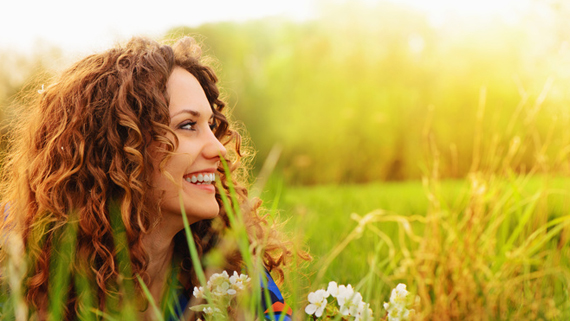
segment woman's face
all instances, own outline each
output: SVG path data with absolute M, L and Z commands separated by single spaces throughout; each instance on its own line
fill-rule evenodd
M 175 67 L 166 85 L 166 90 L 170 100 L 170 127 L 176 135 L 179 142 L 178 147 L 160 173 L 159 164 L 161 157 L 155 157 L 155 171 L 152 177 L 155 192 L 152 197 L 158 198 L 163 190 L 161 208 L 165 222 L 173 223 L 176 228 L 183 228 L 181 215 L 180 198 L 181 196 L 184 208 L 190 224 L 201 220 L 216 217 L 219 212 L 219 207 L 215 197 L 215 177 L 221 154 L 225 155 L 226 151 L 224 147 L 212 132 L 213 118 L 212 110 L 205 94 L 197 79 L 182 67 Z

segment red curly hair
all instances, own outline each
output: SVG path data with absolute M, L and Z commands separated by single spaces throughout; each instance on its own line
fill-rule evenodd
M 145 275 L 148 259 L 141 238 L 156 226 L 161 217 L 159 204 L 151 204 L 147 196 L 151 189 L 150 178 L 154 169 L 149 154 L 152 142 L 159 142 L 166 152 L 161 164 L 165 164 L 179 143 L 168 138 L 170 120 L 166 84 L 173 69 L 178 66 L 190 72 L 200 83 L 211 106 L 217 126 L 214 133 L 228 151 L 227 160 L 251 241 L 264 240 L 263 261 L 267 269 L 282 272 L 281 268 L 291 252 L 257 211 L 258 204 L 249 203 L 245 183 L 247 170 L 241 163 L 241 137 L 231 127 L 223 112 L 225 104 L 220 100 L 216 77 L 212 69 L 201 62 L 201 50 L 192 38 L 184 37 L 171 46 L 136 37 L 126 44 L 80 60 L 49 85 L 29 106 L 10 134 L 10 146 L 4 163 L 1 188 L 2 204 L 6 217 L 2 224 L 2 233 L 18 233 L 22 238 L 29 262 L 28 273 L 24 280 L 25 298 L 31 308 L 41 312 L 46 310 L 50 265 L 54 244 L 74 212 L 78 220 L 74 273 L 79 266 L 88 267 L 86 273 L 95 285 L 99 309 L 105 309 L 105 297 L 113 292 L 120 274 L 109 207 L 112 200 L 118 203 L 128 242 L 133 275 Z M 218 171 L 224 189 L 215 191 L 220 210 L 219 218 L 194 223 L 191 228 L 200 255 L 207 253 L 215 247 L 225 229 L 229 228 L 228 217 L 221 203 L 220 193 L 228 193 L 228 180 L 221 165 Z M 176 236 L 175 252 L 182 257 L 182 268 L 193 273 L 186 238 Z M 239 270 L 242 264 L 241 256 L 235 252 L 227 255 L 225 268 Z M 79 309 L 72 285 L 67 307 L 68 319 L 76 314 Z M 2 248 L 0 258 L 5 264 L 7 255 Z

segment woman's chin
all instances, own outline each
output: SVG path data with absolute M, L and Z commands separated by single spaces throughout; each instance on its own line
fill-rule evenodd
M 196 206 L 190 206 L 185 209 L 188 220 L 191 224 L 199 221 L 211 219 L 215 218 L 219 215 L 220 211 L 218 204 L 215 202 L 214 206 L 209 206 L 202 208 L 196 208 Z

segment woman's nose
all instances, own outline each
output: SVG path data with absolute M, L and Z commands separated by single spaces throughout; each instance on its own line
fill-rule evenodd
M 207 141 L 203 151 L 205 158 L 223 157 L 226 155 L 227 151 L 225 147 L 218 139 L 211 130 L 207 134 Z

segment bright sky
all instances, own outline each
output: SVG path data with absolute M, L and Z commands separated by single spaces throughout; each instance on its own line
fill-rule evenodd
M 40 41 L 57 45 L 68 51 L 92 51 L 109 47 L 114 41 L 127 39 L 133 35 L 161 36 L 167 29 L 176 26 L 197 26 L 206 22 L 229 21 L 241 21 L 269 16 L 280 15 L 299 20 L 309 19 L 316 16 L 319 7 L 330 2 L 337 2 L 346 0 L 290 0 L 284 1 L 256 0 L 107 0 L 83 1 L 79 0 L 0 0 L 0 49 L 10 48 L 25 51 L 30 50 Z M 449 15 L 472 15 L 483 16 L 500 15 L 508 18 L 531 0 L 390 0 L 394 2 L 406 3 L 428 13 L 431 19 L 436 24 Z M 361 0 L 365 2 L 375 2 L 381 0 Z
M 138 34 L 160 36 L 168 29 L 174 26 L 197 26 L 206 22 L 227 21 L 242 21 L 272 15 L 285 15 L 298 19 L 305 19 L 313 16 L 310 1 L 302 0 L 273 1 L 257 0 L 131 0 L 95 0 L 91 1 L 73 0 L 0 0 L 0 48 L 10 47 L 28 50 L 40 39 L 73 50 L 91 50 L 107 47 L 114 42 Z

